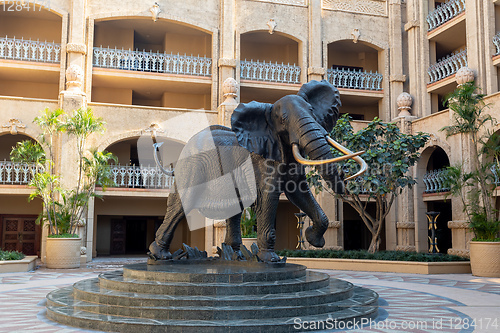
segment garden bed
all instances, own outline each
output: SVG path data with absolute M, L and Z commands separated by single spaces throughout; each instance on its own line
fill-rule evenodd
M 10 260 L 0 261 L 0 273 L 26 272 L 36 269 L 36 262 L 37 256 L 27 256 L 23 259 L 19 260 Z

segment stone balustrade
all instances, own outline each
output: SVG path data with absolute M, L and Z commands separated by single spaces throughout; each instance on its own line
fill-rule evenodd
M 500 53 L 500 32 L 498 32 L 493 38 L 493 42 L 495 46 L 495 51 L 494 56 L 499 55 Z
M 148 51 L 137 51 L 112 48 L 94 47 L 93 60 L 93 66 L 96 67 L 148 72 L 189 75 L 211 77 L 212 58 L 183 55 L 170 53 L 171 54 Z
M 244 60 L 240 62 L 240 75 L 241 79 L 258 81 L 262 81 L 279 83 L 300 84 L 300 79 L 301 69 L 299 66 L 281 63 L 282 64 L 270 62 L 249 60 L 251 61 Z
M 375 72 L 375 73 L 359 70 L 353 69 L 335 68 L 331 68 L 327 70 L 327 77 L 329 82 L 338 88 L 358 89 L 365 90 L 369 90 L 382 91 L 382 85 L 383 75 L 379 73 Z
M 0 59 L 6 59 L 37 62 L 54 63 L 59 63 L 60 61 L 61 45 L 55 42 L 51 42 L 27 39 L 11 38 L 7 37 L 0 37 Z
M 128 166 L 117 164 L 119 165 L 111 165 L 112 178 L 115 184 L 110 187 L 127 188 L 136 188 L 159 189 L 170 189 L 173 185 L 174 177 L 166 175 L 157 167 L 145 166 Z M 169 169 L 172 170 L 171 166 Z
M 428 31 L 431 31 L 465 11 L 465 0 L 450 0 L 439 6 L 431 12 L 428 15 L 426 19 L 428 24 Z
M 451 189 L 445 186 L 446 174 L 446 169 L 441 169 L 437 170 L 432 170 L 426 173 L 423 177 L 423 181 L 426 187 L 424 194 L 425 193 L 432 193 L 447 192 Z
M 440 60 L 436 63 L 431 65 L 428 70 L 429 80 L 429 84 L 439 81 L 450 76 L 454 74 L 461 68 L 467 66 L 467 50 L 465 49 L 456 52 L 452 54 L 446 56 Z
M 35 164 L 31 164 L 15 162 L 5 160 L 0 162 L 0 184 L 7 185 L 28 185 L 33 178 L 33 174 L 39 172 L 43 171 L 41 167 Z

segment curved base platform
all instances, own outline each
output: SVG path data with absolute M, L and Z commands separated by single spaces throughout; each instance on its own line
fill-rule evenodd
M 348 282 L 331 278 L 325 273 L 307 271 L 304 266 L 295 264 L 269 265 L 264 263 L 209 260 L 195 261 L 168 261 L 160 265 L 137 264 L 125 266 L 123 271 L 107 272 L 94 279 L 79 281 L 72 286 L 54 291 L 47 295 L 47 316 L 54 321 L 82 328 L 121 332 L 239 332 L 298 332 L 296 323 L 301 321 L 330 322 L 355 322 L 365 318 L 377 317 L 378 294 L 368 289 L 354 286 Z

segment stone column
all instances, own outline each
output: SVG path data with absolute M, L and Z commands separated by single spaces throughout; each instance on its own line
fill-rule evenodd
M 448 221 L 448 228 L 451 229 L 452 235 L 452 248 L 448 249 L 448 254 L 452 255 L 456 255 L 464 257 L 470 257 L 470 242 L 474 235 L 471 231 L 469 227 L 469 221 L 465 220 L 460 220 L 456 221 Z
M 488 60 L 487 57 L 491 58 L 491 54 L 485 54 L 485 43 L 486 33 L 484 28 L 483 1 L 473 0 L 465 0 L 466 30 L 467 61 L 468 67 L 473 69 L 477 74 L 476 83 L 482 88 L 486 87 L 486 78 L 484 74 L 486 73 L 486 63 L 490 64 L 492 60 Z M 489 39 L 487 42 L 492 43 Z
M 219 51 L 220 57 L 218 61 L 219 71 L 219 87 L 222 87 L 224 82 L 229 78 L 236 79 L 238 83 L 240 79 L 236 77 L 237 59 L 239 59 L 238 51 L 236 47 L 236 38 L 238 38 L 236 31 L 235 14 L 236 16 L 236 7 L 235 0 L 220 0 L 220 6 L 221 10 L 220 19 L 220 52 Z M 222 90 L 220 89 L 218 98 L 220 102 L 224 99 Z
M 238 94 L 239 86 L 236 80 L 232 77 L 228 77 L 222 85 L 222 89 L 224 101 L 218 108 L 218 123 L 225 126 L 231 127 L 231 117 L 232 113 L 238 104 L 237 100 L 238 98 Z
M 313 80 L 322 80 L 325 75 L 325 70 L 321 52 L 317 51 L 323 49 L 322 44 L 322 28 L 321 5 L 321 0 L 311 0 L 309 3 L 309 37 L 308 54 L 309 60 L 302 63 L 308 63 L 307 75 L 308 73 L 308 81 Z
M 396 247 L 396 251 L 416 251 L 415 240 L 415 222 L 397 222 L 396 227 L 397 225 L 397 240 L 398 244 Z
M 389 0 L 389 19 L 390 59 L 391 59 L 390 64 L 390 105 L 395 105 L 398 97 L 403 91 L 403 85 L 406 80 L 406 77 L 403 73 L 403 56 L 402 33 L 401 0 Z M 391 112 L 390 119 L 394 118 L 396 114 Z M 394 110 L 392 107 L 390 111 Z
M 216 254 L 217 252 L 217 246 L 221 248 L 221 244 L 224 242 L 226 229 L 226 220 L 214 220 L 213 223 L 213 233 L 212 254 Z M 210 254 L 210 250 L 207 246 L 206 252 Z

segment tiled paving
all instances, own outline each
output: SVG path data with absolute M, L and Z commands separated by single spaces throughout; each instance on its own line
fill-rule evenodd
M 333 277 L 343 279 L 375 291 L 380 294 L 379 307 L 379 316 L 362 327 L 356 327 L 348 332 L 500 332 L 500 279 L 474 277 L 469 274 L 451 275 L 423 275 L 341 271 L 323 270 Z M 79 280 L 95 277 L 101 272 L 119 269 L 123 263 L 134 263 L 146 260 L 141 258 L 99 258 L 83 269 L 72 270 L 50 270 L 42 267 L 33 272 L 0 274 L 0 332 L 90 332 L 54 323 L 45 317 L 45 295 L 55 289 L 70 285 Z M 336 331 L 343 332 L 347 330 L 325 320 L 325 323 L 301 323 L 303 328 L 324 327 L 324 332 Z

